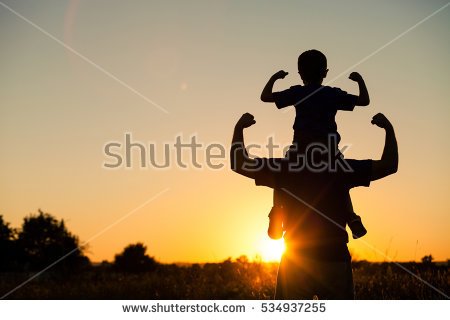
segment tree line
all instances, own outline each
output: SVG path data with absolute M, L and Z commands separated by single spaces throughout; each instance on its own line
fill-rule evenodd
M 79 237 L 69 231 L 63 219 L 59 220 L 52 215 L 39 209 L 37 213 L 24 217 L 22 224 L 19 229 L 12 228 L 0 214 L 0 272 L 24 272 L 40 271 L 49 267 L 49 271 L 57 272 L 76 271 L 81 271 L 93 266 L 86 254 L 87 246 L 80 243 Z M 158 264 L 153 257 L 146 255 L 147 247 L 142 243 L 134 243 L 124 248 L 122 252 L 116 255 L 112 267 L 118 271 L 131 272 L 141 272 L 154 270 Z

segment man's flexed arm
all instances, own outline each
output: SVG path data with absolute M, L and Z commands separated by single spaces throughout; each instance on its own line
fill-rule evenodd
M 282 70 L 279 71 L 270 77 L 261 94 L 261 100 L 264 102 L 274 102 L 273 93 L 273 87 L 275 82 L 279 79 L 283 79 L 288 73 Z
M 243 132 L 244 129 L 249 127 L 256 123 L 253 116 L 248 113 L 244 113 L 238 121 L 235 126 L 230 153 L 231 169 L 236 172 L 250 178 L 254 178 L 254 172 L 247 169 L 255 166 L 256 160 L 249 158 L 245 145 L 244 141 Z
M 372 168 L 372 176 L 371 180 L 377 180 L 397 172 L 398 168 L 398 148 L 396 139 L 394 129 L 392 125 L 386 117 L 383 114 L 379 113 L 374 116 L 372 120 L 372 124 L 376 125 L 381 128 L 385 129 L 386 133 L 385 140 L 385 144 L 382 156 L 380 160 L 373 161 Z

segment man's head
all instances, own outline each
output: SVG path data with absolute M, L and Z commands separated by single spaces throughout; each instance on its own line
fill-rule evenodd
M 321 84 L 323 80 L 326 76 L 328 71 L 327 66 L 327 61 L 325 55 L 321 52 L 317 50 L 314 49 L 303 52 L 299 57 L 298 60 L 298 70 L 304 84 Z

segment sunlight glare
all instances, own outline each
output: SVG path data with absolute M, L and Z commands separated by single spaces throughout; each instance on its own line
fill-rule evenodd
M 272 240 L 268 238 L 263 238 L 260 245 L 260 250 L 262 258 L 264 261 L 269 262 L 276 261 L 276 262 L 280 261 L 281 257 L 285 250 L 285 244 L 283 239 L 277 240 Z

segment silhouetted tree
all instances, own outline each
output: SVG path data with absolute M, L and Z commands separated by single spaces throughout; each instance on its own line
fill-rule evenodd
M 434 260 L 433 256 L 430 254 L 425 256 L 421 259 L 423 264 L 426 265 L 431 265 L 433 264 L 433 260 Z
M 77 236 L 71 234 L 67 229 L 63 220 L 59 221 L 51 215 L 38 209 L 38 214 L 25 217 L 20 231 L 18 234 L 18 245 L 24 249 L 27 269 L 35 270 L 39 270 L 46 267 L 62 258 L 52 269 L 77 269 L 85 265 L 89 264 L 89 260 L 83 253 L 84 247 L 79 248 L 79 240 Z
M 10 227 L 9 223 L 5 222 L 2 215 L 0 215 L 0 271 L 11 271 L 18 268 L 20 257 L 23 255 L 20 249 L 17 245 L 16 239 L 17 231 Z
M 134 244 L 131 244 L 124 248 L 123 252 L 115 256 L 114 267 L 119 271 L 136 273 L 138 272 L 151 271 L 155 269 L 157 265 L 157 263 L 154 258 L 147 255 L 146 253 L 147 247 L 142 243 L 138 243 Z
M 2 215 L 0 215 L 0 241 L 4 242 L 5 241 L 9 241 L 13 239 L 14 230 L 11 227 L 10 229 L 9 223 L 5 222 Z

